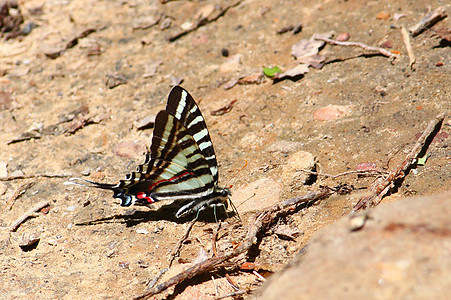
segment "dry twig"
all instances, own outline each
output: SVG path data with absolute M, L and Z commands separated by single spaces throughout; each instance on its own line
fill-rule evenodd
M 409 26 L 409 31 L 412 36 L 414 37 L 418 35 L 426 29 L 430 27 L 447 16 L 446 10 L 444 7 L 440 7 L 425 16 L 421 21 L 414 25 L 410 27 Z
M 379 47 L 377 47 L 369 46 L 359 42 L 342 42 L 322 37 L 315 37 L 316 40 L 321 40 L 331 44 L 343 46 L 351 46 L 360 47 L 368 51 L 374 51 L 379 53 L 384 56 L 386 56 L 390 58 L 396 58 L 399 56 L 398 55 Z
M 365 209 L 377 205 L 388 192 L 388 191 L 394 187 L 394 181 L 406 176 L 406 172 L 416 161 L 417 157 L 425 145 L 426 141 L 435 130 L 441 123 L 446 115 L 446 111 L 437 116 L 426 128 L 404 160 L 395 171 L 390 172 L 388 176 L 376 182 L 371 188 L 371 195 L 360 199 L 353 209 L 354 212 L 361 209 Z
M 14 222 L 13 223 L 10 227 L 10 232 L 12 232 L 16 231 L 21 224 L 26 220 L 31 217 L 35 216 L 35 213 L 41 209 L 49 205 L 51 201 L 45 200 L 38 203 L 30 209 L 27 211 Z
M 63 178 L 70 177 L 70 175 L 66 175 L 50 174 L 31 174 L 29 175 L 17 175 L 4 177 L 0 177 L 0 181 L 11 181 L 21 179 L 39 178 L 43 177 L 50 178 Z
M 239 291 L 240 290 L 239 286 L 231 277 L 227 272 L 225 275 L 226 279 L 229 284 L 235 291 Z
M 348 171 L 334 175 L 330 174 L 317 172 L 309 170 L 303 169 L 298 169 L 295 171 L 299 171 L 307 173 L 318 176 L 323 176 L 335 179 L 336 178 L 352 174 L 356 174 L 359 176 L 364 176 L 362 175 L 369 176 L 379 176 L 384 174 L 388 174 L 388 172 L 377 170 L 358 170 Z
M 153 288 L 153 287 L 164 274 L 168 271 L 169 271 L 169 268 L 165 268 L 161 270 L 160 270 L 157 276 L 151 280 L 146 284 L 147 286 L 147 288 L 145 289 L 149 290 Z
M 411 70 L 414 70 L 413 65 L 415 62 L 415 56 L 412 47 L 409 35 L 406 28 L 403 25 L 401 28 L 401 31 L 404 43 L 405 44 L 409 59 L 409 66 Z
M 135 299 L 144 299 L 161 292 L 174 285 L 179 284 L 196 276 L 210 271 L 221 266 L 221 264 L 248 251 L 257 240 L 257 234 L 268 226 L 273 223 L 275 219 L 290 212 L 290 207 L 294 205 L 298 205 L 302 203 L 313 202 L 326 198 L 333 193 L 327 188 L 317 192 L 311 192 L 303 196 L 297 197 L 280 202 L 279 204 L 264 210 L 256 216 L 254 220 L 250 224 L 244 241 L 237 247 L 233 250 L 229 252 L 219 256 L 212 257 L 191 267 L 162 283 L 157 285 L 150 290 L 134 298 Z

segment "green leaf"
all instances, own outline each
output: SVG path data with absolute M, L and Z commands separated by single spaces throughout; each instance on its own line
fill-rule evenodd
M 417 165 L 425 165 L 425 164 L 427 160 L 430 156 L 430 154 L 427 154 L 421 158 L 418 158 L 417 161 Z
M 281 69 L 277 66 L 273 66 L 275 67 L 269 68 L 263 67 L 263 71 L 266 76 L 269 77 L 274 77 L 277 73 L 281 73 Z

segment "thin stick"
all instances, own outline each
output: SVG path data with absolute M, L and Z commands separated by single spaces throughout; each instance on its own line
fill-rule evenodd
M 259 280 L 264 282 L 264 281 L 268 280 L 265 278 L 256 271 L 254 269 L 252 273 L 259 279 Z
M 376 175 L 388 174 L 388 172 L 376 170 L 364 170 L 358 171 L 356 170 L 352 171 L 348 171 L 341 173 L 335 175 L 317 172 L 309 170 L 302 169 L 298 169 L 295 171 L 300 171 L 314 175 L 321 176 L 329 177 L 331 178 L 335 178 L 347 175 L 354 174 L 361 175 L 365 175 L 369 176 Z
M 53 178 L 63 178 L 70 177 L 70 175 L 66 175 L 50 174 L 31 174 L 29 175 L 17 175 L 4 177 L 0 177 L 0 181 L 11 181 L 21 179 L 40 178 L 40 177 Z
M 239 291 L 240 289 L 238 285 L 231 277 L 228 273 L 225 273 L 225 275 L 226 279 L 229 284 L 235 291 Z
M 403 25 L 401 28 L 401 31 L 404 43 L 405 44 L 409 59 L 409 66 L 411 70 L 414 70 L 413 65 L 414 64 L 416 60 L 412 47 L 409 35 L 406 28 Z
M 189 224 L 189 225 L 184 234 L 179 240 L 173 250 L 170 256 L 168 268 L 170 268 L 175 258 L 175 257 L 179 255 L 182 244 L 188 237 L 190 232 L 191 231 L 194 224 L 197 220 L 197 216 L 196 218 L 192 220 Z
M 274 219 L 284 214 L 290 213 L 290 206 L 297 205 L 307 202 L 315 202 L 331 195 L 333 193 L 328 189 L 322 189 L 321 191 L 311 192 L 303 196 L 297 197 L 279 202 L 279 204 L 264 210 L 256 216 L 254 220 L 249 224 L 246 236 L 241 244 L 233 250 L 221 255 L 210 258 L 193 266 L 160 284 L 148 291 L 134 298 L 135 299 L 143 299 L 159 293 L 174 285 L 179 284 L 196 276 L 212 270 L 228 260 L 246 252 L 250 249 L 257 239 L 257 234 L 268 225 L 272 223 Z
M 386 56 L 390 58 L 396 58 L 399 56 L 398 55 L 379 47 L 377 47 L 369 46 L 359 42 L 342 42 L 326 38 L 320 37 L 315 37 L 316 40 L 321 40 L 326 42 L 332 44 L 343 46 L 353 46 L 360 47 L 368 51 L 374 51 L 379 53 L 384 56 Z
M 447 16 L 446 10 L 444 7 L 440 7 L 425 16 L 421 21 L 414 25 L 409 28 L 410 35 L 414 37 L 418 35 L 426 29 L 430 27 Z
M 34 216 L 35 213 L 44 207 L 49 205 L 51 201 L 45 200 L 38 203 L 33 207 L 26 212 L 15 221 L 10 227 L 10 232 L 12 232 L 16 231 L 21 224 L 26 220 L 31 217 Z
M 150 290 L 167 271 L 169 271 L 169 268 L 165 268 L 161 270 L 160 270 L 157 276 L 151 280 L 147 283 L 147 290 Z
M 35 182 L 28 182 L 24 184 L 23 184 L 16 190 L 7 203 L 11 203 L 9 209 L 11 211 L 17 199 L 21 197 L 25 192 L 35 184 Z
M 168 39 L 171 43 L 182 37 L 198 29 L 199 28 L 217 20 L 221 17 L 225 15 L 226 12 L 230 9 L 239 5 L 243 0 L 239 0 L 221 9 L 220 10 L 217 15 L 210 19 L 203 19 L 198 21 L 196 25 L 191 28 L 182 31 L 172 36 Z
M 446 115 L 446 111 L 440 114 L 433 120 L 429 124 L 417 141 L 410 152 L 409 152 L 404 160 L 395 171 L 391 171 L 387 177 L 376 182 L 371 189 L 372 195 L 361 198 L 353 209 L 353 213 L 361 209 L 366 209 L 370 207 L 378 205 L 382 199 L 394 185 L 395 180 L 405 177 L 407 171 L 416 161 L 417 157 L 425 145 L 427 139 L 435 130 L 444 119 Z

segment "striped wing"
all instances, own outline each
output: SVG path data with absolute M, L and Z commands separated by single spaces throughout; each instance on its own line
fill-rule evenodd
M 73 181 L 81 181 L 75 177 L 71 181 L 75 184 L 87 185 L 98 188 L 113 190 L 115 198 L 121 198 L 121 206 L 128 206 L 135 203 L 147 204 L 164 200 L 186 200 L 176 214 L 177 218 L 192 212 L 201 210 L 207 206 L 226 205 L 231 190 L 217 186 L 218 178 L 218 170 L 216 158 L 212 143 L 203 117 L 197 105 L 189 93 L 181 87 L 176 86 L 171 90 L 166 109 L 159 112 L 156 118 L 151 147 L 144 163 L 138 167 L 138 170 L 127 175 L 125 179 L 116 184 L 99 183 L 81 179 L 85 184 Z
M 122 199 L 122 205 L 130 205 L 129 201 L 146 204 L 164 200 L 186 200 L 190 199 L 201 201 L 213 193 L 215 184 L 213 177 L 210 172 L 210 168 L 205 159 L 196 141 L 179 120 L 165 111 L 160 111 L 156 117 L 150 155 L 147 155 L 145 163 L 138 167 L 138 171 L 127 175 L 126 179 L 120 181 L 115 197 Z
M 166 111 L 180 121 L 195 140 L 210 169 L 211 174 L 215 183 L 218 183 L 218 171 L 217 162 L 214 149 L 211 140 L 205 121 L 198 107 L 193 98 L 186 90 L 179 86 L 175 86 L 171 91 L 168 98 L 168 102 L 166 107 Z

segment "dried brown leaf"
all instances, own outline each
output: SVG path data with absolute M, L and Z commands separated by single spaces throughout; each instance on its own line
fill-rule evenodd
M 286 78 L 292 78 L 297 77 L 306 73 L 309 71 L 308 66 L 307 64 L 299 64 L 294 67 L 290 69 L 283 73 L 279 74 L 278 74 L 272 78 L 279 80 Z
M 223 115 L 231 111 L 233 107 L 237 100 L 235 100 L 237 99 L 233 100 L 228 104 L 225 106 L 213 111 L 211 111 L 211 115 L 214 116 L 218 116 Z
M 320 55 L 314 55 L 305 57 L 299 59 L 300 62 L 308 65 L 313 67 L 317 69 L 321 69 L 324 65 L 324 62 L 326 58 L 326 56 Z
M 315 34 L 309 39 L 303 39 L 301 40 L 297 43 L 292 46 L 292 50 L 291 54 L 298 60 L 301 60 L 306 58 L 310 56 L 314 56 L 318 54 L 320 48 L 324 46 L 325 42 L 320 40 L 316 40 L 316 38 L 329 38 L 333 35 L 331 33 L 328 33 L 324 34 Z
M 248 84 L 258 84 L 262 83 L 264 79 L 264 74 L 261 72 L 260 72 L 240 78 L 238 81 L 239 84 L 247 85 Z

